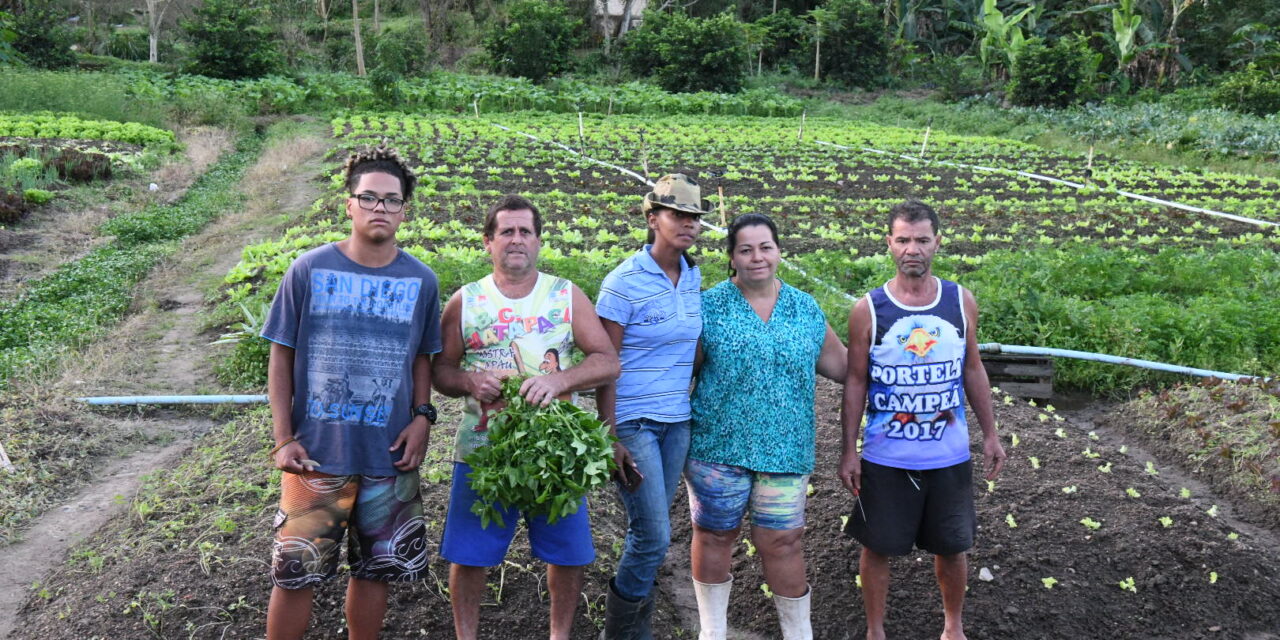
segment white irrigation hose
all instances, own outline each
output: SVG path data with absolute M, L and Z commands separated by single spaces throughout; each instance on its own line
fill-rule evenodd
M 978 171 L 996 173 L 1009 173 L 1041 181 L 1082 189 L 1089 188 L 1083 184 L 1019 170 L 988 167 L 948 161 L 934 161 L 914 156 L 866 147 L 857 148 L 821 140 L 815 140 L 816 144 L 848 150 L 855 150 L 882 155 L 894 156 L 916 162 L 970 169 Z M 1160 205 L 1223 218 L 1259 226 L 1280 226 L 1280 223 L 1250 218 L 1156 198 L 1122 190 L 1109 188 L 1100 190 L 1108 191 L 1119 195 Z
M 1004 345 L 997 343 L 983 343 L 978 345 L 979 351 L 983 353 L 999 354 L 1004 353 L 1026 355 L 1037 355 L 1069 358 L 1145 368 L 1154 370 L 1235 381 L 1259 379 L 1258 377 L 1175 365 L 1146 360 L 1065 349 L 1011 345 Z

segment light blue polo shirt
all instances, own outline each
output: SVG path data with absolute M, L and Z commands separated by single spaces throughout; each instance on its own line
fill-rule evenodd
M 602 284 L 596 306 L 598 316 L 619 323 L 624 329 L 620 358 L 621 374 L 617 382 L 616 424 L 643 418 L 669 423 L 688 420 L 690 416 L 689 390 L 697 342 L 702 330 L 700 269 L 681 259 L 679 284 L 675 286 L 650 255 L 651 245 L 647 245 L 608 274 Z

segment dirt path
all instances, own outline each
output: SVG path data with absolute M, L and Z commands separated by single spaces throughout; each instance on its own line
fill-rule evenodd
M 110 337 L 86 349 L 53 384 L 62 397 L 213 392 L 211 334 L 199 312 L 226 272 L 239 260 L 242 246 L 273 236 L 288 216 L 306 210 L 320 193 L 315 181 L 327 143 L 316 132 L 268 147 L 242 183 L 248 205 L 242 210 L 223 216 L 201 233 L 188 239 L 174 257 L 156 269 L 136 290 L 133 313 Z M 124 509 L 127 502 L 116 497 L 133 495 L 147 471 L 170 466 L 188 451 L 192 439 L 214 427 L 214 419 L 186 410 L 149 411 L 138 417 L 122 410 L 98 412 L 91 418 L 105 428 L 143 431 L 159 442 L 104 466 L 94 481 L 61 506 L 49 510 L 34 522 L 21 541 L 0 549 L 0 566 L 6 567 L 0 580 L 0 639 L 12 633 L 16 611 L 27 598 L 30 587 L 63 561 L 67 550 Z
M 97 234 L 98 226 L 125 211 L 142 208 L 152 203 L 171 203 L 181 198 L 200 175 L 234 144 L 233 135 L 228 131 L 208 126 L 177 130 L 178 141 L 186 147 L 182 155 L 171 158 L 151 175 L 141 178 L 114 181 L 99 190 L 93 197 L 100 198 L 105 194 L 106 201 L 82 208 L 64 198 L 57 199 L 49 206 L 37 208 L 28 218 L 8 229 L 0 229 L 0 295 L 7 296 L 21 289 L 24 282 L 47 274 L 62 264 L 81 257 L 101 244 L 104 239 Z M 157 191 L 149 191 L 149 184 L 157 185 Z

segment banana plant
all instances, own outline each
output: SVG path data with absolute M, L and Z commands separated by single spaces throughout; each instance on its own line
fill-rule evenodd
M 1034 6 L 1025 8 L 1011 17 L 1007 17 L 999 10 L 996 0 L 983 0 L 982 21 L 983 37 L 979 45 L 980 58 L 984 67 L 996 76 L 1003 76 L 1012 68 L 1019 54 L 1026 44 L 1027 40 L 1018 24 L 1033 10 Z

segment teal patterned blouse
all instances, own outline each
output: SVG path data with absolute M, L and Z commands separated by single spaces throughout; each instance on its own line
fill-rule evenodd
M 702 293 L 703 319 L 702 345 L 704 358 L 692 402 L 691 459 L 737 466 L 759 472 L 807 474 L 813 472 L 815 437 L 815 379 L 817 362 L 825 338 L 826 320 L 813 297 L 784 283 L 769 322 L 762 321 L 733 282 L 727 280 Z

